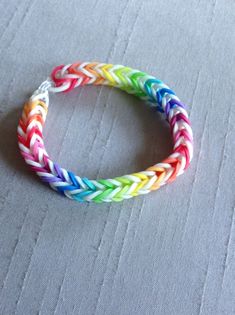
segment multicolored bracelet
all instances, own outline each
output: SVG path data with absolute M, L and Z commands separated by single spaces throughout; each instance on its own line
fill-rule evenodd
M 182 174 L 189 165 L 193 155 L 193 137 L 187 113 L 183 104 L 171 89 L 161 81 L 145 73 L 125 66 L 108 64 L 93 62 L 84 62 L 58 66 L 54 69 L 50 78 L 43 82 L 24 106 L 23 112 L 18 127 L 18 142 L 21 153 L 26 162 L 31 168 L 40 177 L 42 181 L 48 183 L 53 189 L 69 198 L 79 201 L 107 202 L 118 201 L 131 198 L 138 195 L 143 195 L 164 185 L 175 180 L 178 175 Z M 99 85 L 107 85 L 119 88 L 144 100 L 149 102 L 164 114 L 169 123 L 174 145 L 173 150 L 169 157 L 143 171 L 110 179 L 103 179 L 91 180 L 77 176 L 73 173 L 62 168 L 56 163 L 52 161 L 45 149 L 42 132 L 46 117 L 49 104 L 49 92 L 67 92 L 79 86 L 88 85 L 88 84 Z

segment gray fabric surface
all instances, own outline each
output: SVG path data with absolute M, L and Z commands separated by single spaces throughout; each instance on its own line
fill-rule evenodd
M 184 315 L 195 314 L 235 314 L 235 227 L 234 166 L 235 108 L 233 99 L 235 71 L 235 2 L 231 0 L 189 1 L 136 1 L 132 0 L 45 1 L 14 1 L 0 0 L 0 156 L 1 160 L 0 179 L 0 315 L 23 314 L 80 314 L 84 315 L 97 314 L 119 315 L 170 314 Z M 18 151 L 16 137 L 16 126 L 24 102 L 30 94 L 48 75 L 55 65 L 73 62 L 79 60 L 109 62 L 123 64 L 148 72 L 167 83 L 188 106 L 193 127 L 195 142 L 195 155 L 190 169 L 175 182 L 154 193 L 117 204 L 80 204 L 63 198 L 44 185 L 26 167 Z M 88 87 L 75 90 L 68 95 L 53 95 L 45 130 L 45 141 L 50 155 L 63 166 L 82 176 L 107 178 L 143 169 L 161 160 L 171 151 L 171 143 L 168 127 L 160 115 L 135 98 L 122 92 L 105 88 Z

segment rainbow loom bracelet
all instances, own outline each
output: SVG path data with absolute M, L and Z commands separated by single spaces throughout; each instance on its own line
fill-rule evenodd
M 188 167 L 193 155 L 193 137 L 189 119 L 184 105 L 170 88 L 161 81 L 143 72 L 127 67 L 120 65 L 107 64 L 95 62 L 83 62 L 66 65 L 62 65 L 55 68 L 52 73 L 50 78 L 43 82 L 30 98 L 24 106 L 22 116 L 19 122 L 18 129 L 18 142 L 21 153 L 25 161 L 31 168 L 40 177 L 42 181 L 47 183 L 55 190 L 71 199 L 98 203 L 105 202 L 119 201 L 148 193 L 174 180 Z M 110 179 L 103 179 L 91 180 L 77 176 L 73 173 L 62 168 L 58 164 L 53 162 L 45 149 L 42 132 L 46 117 L 49 104 L 49 92 L 67 92 L 78 86 L 89 85 L 87 84 L 100 85 L 106 85 L 119 88 L 144 100 L 149 102 L 164 114 L 169 124 L 173 140 L 173 152 L 163 161 L 152 166 L 143 171 Z

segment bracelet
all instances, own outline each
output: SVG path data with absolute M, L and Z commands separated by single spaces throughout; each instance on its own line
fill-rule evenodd
M 125 66 L 100 63 L 96 62 L 84 62 L 58 66 L 53 70 L 50 78 L 43 82 L 30 98 L 24 106 L 22 116 L 19 122 L 17 132 L 20 151 L 25 161 L 40 178 L 44 182 L 48 183 L 53 189 L 67 197 L 81 202 L 85 201 L 98 203 L 103 202 L 119 201 L 131 198 L 135 196 L 145 194 L 175 180 L 177 176 L 183 173 L 188 167 L 193 155 L 193 137 L 189 119 L 184 105 L 170 88 L 161 81 L 143 72 Z M 42 133 L 46 117 L 49 104 L 49 92 L 68 92 L 74 88 L 88 84 L 99 85 L 106 85 L 119 88 L 131 94 L 133 94 L 148 102 L 158 110 L 164 114 L 170 126 L 171 133 L 173 140 L 173 150 L 169 157 L 143 171 L 110 179 L 104 179 L 90 180 L 86 178 L 82 178 L 63 168 L 51 160 L 45 148 Z

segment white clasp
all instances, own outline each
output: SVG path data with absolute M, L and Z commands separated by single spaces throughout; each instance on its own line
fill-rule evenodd
M 41 93 L 46 92 L 50 90 L 50 88 L 55 86 L 54 82 L 52 81 L 50 77 L 49 77 L 44 81 L 42 82 L 40 86 L 39 86 L 37 90 Z
M 44 101 L 48 106 L 49 102 L 49 97 L 48 93 L 50 88 L 54 86 L 54 82 L 49 78 L 46 79 L 46 80 L 41 83 L 37 90 L 35 90 L 30 99 L 34 100 L 36 99 L 40 99 Z

